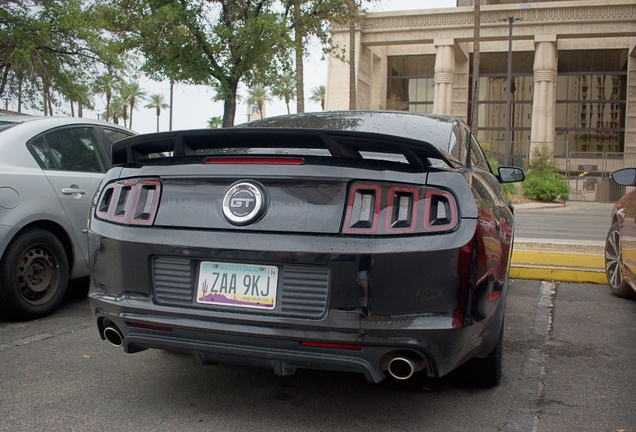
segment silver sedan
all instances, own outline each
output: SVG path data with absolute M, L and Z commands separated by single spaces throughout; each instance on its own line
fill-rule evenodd
M 68 280 L 88 275 L 87 215 L 94 194 L 104 174 L 110 167 L 110 147 L 114 141 L 135 134 L 129 130 L 110 123 L 80 118 L 19 116 L 0 116 L 0 319 L 24 320 L 42 317 L 54 311 L 64 296 Z

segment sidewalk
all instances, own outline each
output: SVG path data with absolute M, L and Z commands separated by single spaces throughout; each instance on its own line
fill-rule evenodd
M 607 284 L 604 268 L 604 256 L 605 234 L 609 228 L 612 204 L 576 202 L 564 205 L 557 203 L 531 203 L 515 205 L 516 223 L 517 228 L 510 272 L 510 278 L 545 280 L 586 283 Z M 525 237 L 519 237 L 519 231 L 523 233 Z

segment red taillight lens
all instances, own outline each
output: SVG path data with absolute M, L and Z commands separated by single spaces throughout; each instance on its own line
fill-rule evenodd
M 392 233 L 409 233 L 415 231 L 418 211 L 419 197 L 418 189 L 407 187 L 393 187 L 389 189 L 388 196 L 386 226 L 386 231 Z
M 255 164 L 278 165 L 300 165 L 304 164 L 304 158 L 282 157 L 208 157 L 204 159 L 204 164 Z
M 434 188 L 422 186 L 406 186 L 382 183 L 372 184 L 353 183 L 350 188 L 347 205 L 343 233 L 350 234 L 405 234 L 449 231 L 454 229 L 459 221 L 457 205 L 454 196 L 449 192 Z
M 445 231 L 453 227 L 457 224 L 457 211 L 454 198 L 450 193 L 439 190 L 429 190 L 426 194 L 426 202 L 424 216 L 424 227 L 425 231 Z
M 306 341 L 302 341 L 301 344 L 303 346 L 313 347 L 326 348 L 339 349 L 358 350 L 363 350 L 363 345 L 346 344 L 336 343 L 328 343 L 318 342 Z
M 381 204 L 382 195 L 381 188 L 376 185 L 354 184 L 350 190 L 349 199 L 347 206 L 347 214 L 345 223 L 344 232 L 349 233 L 374 233 L 377 229 Z
M 97 202 L 96 215 L 98 218 L 121 224 L 142 225 L 152 225 L 157 212 L 161 190 L 161 184 L 159 180 L 153 179 L 127 179 L 108 184 L 103 190 Z

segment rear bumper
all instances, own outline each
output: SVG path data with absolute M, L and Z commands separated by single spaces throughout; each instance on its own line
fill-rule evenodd
M 238 233 L 122 227 L 93 220 L 90 235 L 92 266 L 90 305 L 102 337 L 105 326 L 116 325 L 122 333 L 124 351 L 132 353 L 151 348 L 192 353 L 200 363 L 234 363 L 271 368 L 278 374 L 291 374 L 297 367 L 362 372 L 371 383 L 383 380 L 387 362 L 396 354 L 405 352 L 418 357 L 429 376 L 442 377 L 470 358 L 487 355 L 497 342 L 503 319 L 506 289 L 487 278 L 472 291 L 460 283 L 461 250 L 472 243 L 476 227 L 475 219 L 464 219 L 456 232 L 431 236 L 373 239 L 345 237 L 269 235 L 265 233 Z M 177 280 L 194 291 L 197 283 L 197 263 L 204 260 L 281 266 L 282 273 L 287 265 L 326 268 L 329 274 L 329 290 L 323 313 L 312 317 L 285 316 L 282 310 L 258 312 L 200 305 L 193 299 L 182 305 L 157 300 L 153 271 L 156 256 L 167 256 L 191 262 L 189 276 Z M 373 258 L 366 262 L 372 264 L 368 289 L 360 286 L 361 250 Z M 303 341 L 357 346 L 352 348 L 305 346 Z
M 422 361 L 428 376 L 437 377 L 447 374 L 471 357 L 487 355 L 495 344 L 503 321 L 505 298 L 500 299 L 496 313 L 477 324 L 463 328 L 452 328 L 452 318 L 415 316 L 392 320 L 385 317 L 361 317 L 358 312 L 332 311 L 319 323 L 308 326 L 283 320 L 276 326 L 261 323 L 220 319 L 211 320 L 180 313 L 178 317 L 165 310 L 158 314 L 142 312 L 138 300 L 109 298 L 93 293 L 90 297 L 90 306 L 95 316 L 101 337 L 105 327 L 115 325 L 122 333 L 124 350 L 130 354 L 152 348 L 191 353 L 200 364 L 229 363 L 269 368 L 279 375 L 293 374 L 297 368 L 335 370 L 363 373 L 369 382 L 380 382 L 385 376 L 384 371 L 389 360 L 398 353 L 413 354 Z M 334 343 L 334 347 L 303 346 L 302 342 Z M 342 325 L 338 328 L 333 325 L 338 322 Z

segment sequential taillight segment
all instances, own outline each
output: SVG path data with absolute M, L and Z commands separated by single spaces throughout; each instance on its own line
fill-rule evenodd
M 383 184 L 375 184 L 355 183 L 350 186 L 343 232 L 349 234 L 401 234 L 449 231 L 455 228 L 458 223 L 458 211 L 456 201 L 451 193 L 440 189 L 417 186 L 399 186 Z
M 117 223 L 131 225 L 152 225 L 157 212 L 161 190 L 161 184 L 159 180 L 155 179 L 127 179 L 108 184 L 103 190 L 97 202 L 96 216 L 101 219 Z

